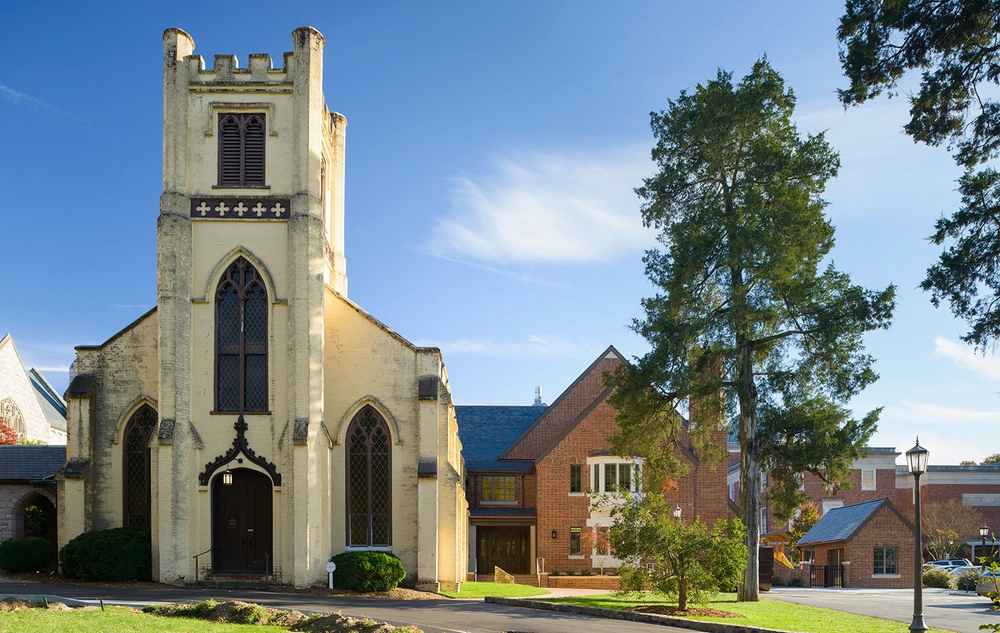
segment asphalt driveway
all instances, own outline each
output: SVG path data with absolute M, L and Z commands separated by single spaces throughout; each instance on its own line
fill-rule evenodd
M 913 589 L 865 589 L 775 588 L 763 596 L 801 604 L 910 623 L 913 615 Z M 989 599 L 970 593 L 942 589 L 924 588 L 923 593 L 923 612 L 926 625 L 962 633 L 979 633 L 979 624 L 1000 622 L 1000 612 L 989 611 L 992 604 Z

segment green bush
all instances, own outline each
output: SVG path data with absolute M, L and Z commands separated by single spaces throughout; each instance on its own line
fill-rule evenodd
M 332 557 L 331 561 L 336 564 L 336 569 L 333 575 L 334 587 L 349 589 L 364 592 L 385 592 L 397 587 L 406 575 L 405 569 L 400 561 L 395 555 L 383 552 L 363 551 L 342 553 Z
M 970 568 L 970 569 L 959 574 L 956 581 L 957 589 L 965 591 L 976 591 L 980 570 L 977 568 Z
M 956 588 L 955 578 L 948 572 L 942 569 L 935 567 L 931 567 L 923 572 L 923 584 L 929 587 L 937 588 L 954 589 Z
M 64 575 L 71 578 L 79 578 L 86 581 L 113 581 L 146 580 L 150 578 L 151 562 L 150 529 L 141 527 L 127 527 L 83 533 L 67 543 L 60 552 L 60 561 Z
M 11 573 L 45 571 L 51 567 L 54 550 L 52 543 L 41 537 L 27 537 L 19 539 L 11 539 L 0 543 L 0 568 Z
M 791 587 L 804 587 L 805 583 L 804 579 L 798 576 L 795 576 L 789 579 L 788 586 Z

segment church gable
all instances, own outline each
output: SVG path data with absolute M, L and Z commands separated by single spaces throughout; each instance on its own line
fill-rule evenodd
M 65 416 L 64 404 L 35 370 L 26 371 L 11 335 L 7 334 L 0 341 L 0 415 L 22 440 L 40 441 L 46 444 L 65 444 L 65 422 L 59 420 L 60 411 Z

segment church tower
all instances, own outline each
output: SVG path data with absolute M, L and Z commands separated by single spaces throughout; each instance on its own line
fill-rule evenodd
M 275 514 L 300 517 L 277 529 L 290 531 L 285 542 L 304 542 L 309 524 L 319 524 L 322 503 L 310 503 L 306 473 L 315 470 L 311 453 L 295 451 L 282 434 L 317 434 L 323 414 L 324 285 L 346 295 L 343 208 L 345 117 L 327 110 L 322 93 L 324 36 L 311 27 L 293 31 L 293 51 L 284 55 L 284 68 L 274 69 L 267 54 L 250 55 L 248 68 L 240 68 L 236 56 L 216 54 L 211 71 L 194 51 L 193 38 L 178 28 L 164 32 L 163 190 L 158 227 L 158 281 L 161 425 L 159 435 L 158 524 L 175 526 L 169 534 L 158 534 L 161 576 L 181 576 L 195 553 L 186 524 L 208 507 L 191 508 L 191 496 L 173 488 L 186 486 L 187 474 L 202 467 L 191 448 L 233 438 L 235 424 L 242 420 L 247 425 L 242 434 L 250 448 L 283 471 L 300 470 L 304 476 L 271 482 L 281 489 Z M 212 411 L 211 427 L 200 436 L 189 422 L 198 411 Z M 298 560 L 292 548 L 293 569 L 286 563 L 284 573 L 299 574 L 298 567 L 318 562 Z M 279 444 L 283 459 L 273 454 Z

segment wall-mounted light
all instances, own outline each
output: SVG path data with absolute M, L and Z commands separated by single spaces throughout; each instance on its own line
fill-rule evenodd
M 551 532 L 551 537 L 552 539 L 556 539 L 557 537 L 557 530 L 553 529 Z
M 222 477 L 222 481 L 223 485 L 231 486 L 233 482 L 233 474 L 227 464 L 227 469 L 223 472 Z

